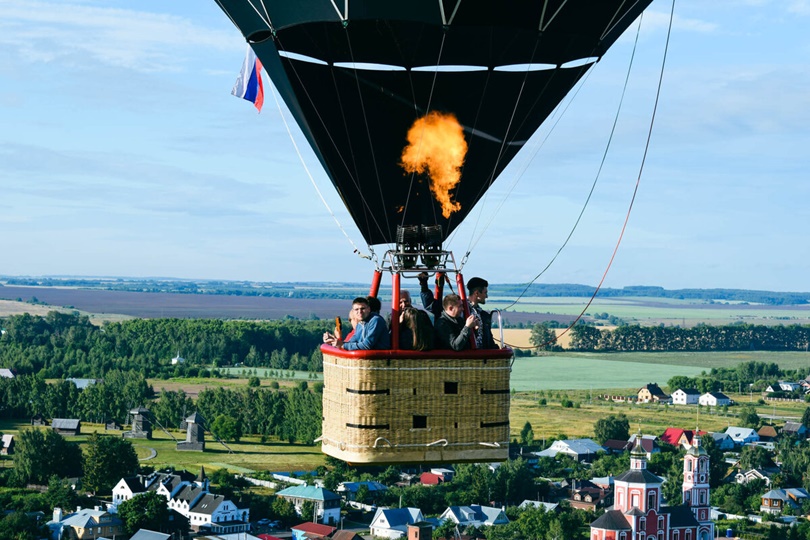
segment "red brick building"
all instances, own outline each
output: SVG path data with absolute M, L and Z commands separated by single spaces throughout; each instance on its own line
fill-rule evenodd
M 714 525 L 709 516 L 709 458 L 705 450 L 700 445 L 700 437 L 697 436 L 684 459 L 684 473 L 682 505 L 661 507 L 661 487 L 664 480 L 646 469 L 646 454 L 640 445 L 641 437 L 637 437 L 636 444 L 631 453 L 631 469 L 614 479 L 614 508 L 601 516 L 591 524 L 590 540 L 711 540 L 714 536 Z

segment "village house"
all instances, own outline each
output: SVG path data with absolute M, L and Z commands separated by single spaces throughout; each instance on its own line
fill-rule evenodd
M 649 383 L 638 390 L 637 395 L 638 402 L 643 403 L 657 402 L 658 403 L 671 403 L 671 398 L 655 383 Z
M 770 393 L 777 392 L 793 392 L 798 390 L 801 388 L 801 384 L 797 382 L 782 381 L 778 381 L 778 382 L 770 385 L 766 388 L 766 392 Z
M 759 436 L 755 430 L 751 428 L 747 428 L 732 426 L 725 431 L 737 446 L 754 443 L 759 441 Z
M 613 501 L 612 478 L 608 480 L 609 487 L 601 486 L 592 481 L 585 480 L 572 482 L 571 496 L 568 501 L 571 507 L 584 510 L 595 511 L 600 508 L 612 505 Z
M 696 433 L 694 430 L 670 427 L 666 429 L 660 437 L 660 440 L 665 443 L 677 447 L 682 447 L 687 450 L 692 447 L 694 438 Z M 696 434 L 701 436 L 707 435 L 702 431 Z
M 547 449 L 536 453 L 540 457 L 555 457 L 559 454 L 569 455 L 578 461 L 592 461 L 598 453 L 604 453 L 605 449 L 590 438 L 584 438 L 582 439 L 569 439 L 556 441 Z
M 52 538 L 59 540 L 93 540 L 103 537 L 112 538 L 117 535 L 123 535 L 125 531 L 122 520 L 116 515 L 103 510 L 99 507 L 82 509 L 81 507 L 77 508 L 76 512 L 64 515 L 62 509 L 57 507 L 53 512 L 52 520 L 46 524 L 50 530 Z
M 653 454 L 660 453 L 661 450 L 657 442 L 658 438 L 654 435 L 641 435 L 641 448 L 645 451 L 648 460 L 651 459 Z M 635 446 L 637 435 L 636 434 L 632 434 L 627 444 L 628 451 Z
M 804 502 L 810 498 L 810 494 L 803 488 L 789 488 L 785 489 L 777 489 L 771 490 L 762 495 L 761 500 L 760 513 L 779 514 L 789 508 L 793 511 L 800 510 Z
M 0 377 L 5 378 L 13 379 L 15 376 L 13 372 L 10 369 L 6 368 L 0 368 Z
M 299 485 L 287 488 L 277 492 L 277 496 L 291 501 L 294 505 L 298 514 L 302 516 L 303 504 L 308 501 L 314 504 L 315 508 L 315 518 L 330 526 L 339 523 L 340 519 L 340 496 L 328 490 L 319 487 L 304 485 Z M 305 518 L 312 516 L 303 516 Z
M 388 487 L 378 481 L 362 481 L 360 482 L 344 482 L 340 483 L 336 491 L 340 495 L 347 501 L 355 501 L 358 491 L 363 486 L 365 487 L 369 496 L 372 500 L 387 491 Z
M 476 527 L 500 525 L 510 523 L 503 509 L 499 508 L 477 505 L 470 505 L 468 506 L 449 506 L 438 518 L 440 524 L 449 519 L 454 522 L 461 530 L 471 525 Z
M 12 455 L 14 452 L 15 440 L 13 434 L 2 434 L 2 446 L 0 449 L 0 455 Z
M 384 538 L 393 539 L 404 538 L 408 532 L 408 526 L 425 520 L 419 508 L 378 508 L 370 524 L 370 535 L 376 538 Z
M 698 403 L 701 393 L 695 389 L 678 389 L 672 393 L 672 403 L 676 405 L 689 405 Z
M 800 439 L 804 439 L 807 438 L 808 432 L 807 428 L 800 422 L 796 422 L 788 421 L 785 425 L 782 430 L 782 434 L 784 435 L 796 437 Z
M 306 540 L 316 538 L 327 538 L 333 534 L 337 529 L 334 527 L 329 526 L 312 522 L 305 522 L 291 528 L 292 538 L 294 540 Z
M 712 407 L 727 406 L 731 404 L 731 399 L 727 396 L 721 392 L 707 392 L 700 396 L 699 401 L 699 405 Z
M 723 451 L 733 450 L 735 446 L 734 442 L 728 434 L 724 432 L 712 432 L 708 435 L 711 436 L 717 448 Z
M 185 471 L 173 472 L 157 472 L 147 475 L 123 478 L 112 488 L 113 500 L 109 510 L 114 513 L 121 503 L 146 492 L 153 491 L 166 498 L 168 508 L 184 516 L 193 530 L 221 534 L 245 533 L 249 528 L 249 508 L 241 509 L 222 495 L 209 493 L 209 483 L 203 467 L 197 477 Z
M 81 421 L 78 419 L 64 419 L 54 418 L 51 422 L 51 426 L 52 430 L 61 435 L 74 436 L 80 435 L 81 429 Z
M 631 452 L 631 469 L 614 479 L 614 507 L 591 523 L 590 540 L 633 540 L 637 539 L 674 540 L 711 540 L 714 536 L 714 523 L 710 520 L 709 503 L 709 456 L 700 445 L 700 439 L 696 437 L 693 445 L 684 456 L 682 505 L 661 506 L 661 488 L 663 480 L 646 469 L 646 455 L 638 442 Z
M 775 427 L 770 425 L 765 425 L 760 428 L 757 432 L 760 442 L 772 442 L 776 440 L 778 436 L 778 434 Z
M 741 484 L 746 484 L 752 481 L 763 480 L 766 487 L 770 487 L 772 481 L 772 477 L 780 471 L 777 469 L 772 470 L 764 469 L 748 469 L 750 470 L 740 471 L 736 473 L 734 478 L 736 483 Z

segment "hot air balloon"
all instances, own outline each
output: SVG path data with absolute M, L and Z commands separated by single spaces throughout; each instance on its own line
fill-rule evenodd
M 392 351 L 345 351 L 324 345 L 324 420 L 321 441 L 324 453 L 354 463 L 491 461 L 506 460 L 509 437 L 509 378 L 512 354 L 511 349 L 419 352 L 397 350 L 399 277 L 428 270 L 442 277 L 454 273 L 461 295 L 465 284 L 453 255 L 442 245 L 541 124 L 582 77 L 653 0 L 512 0 L 498 4 L 479 0 L 295 0 L 215 0 L 252 46 L 319 160 L 368 245 L 392 244 L 376 268 L 370 295 L 377 295 L 382 273 L 392 275 Z

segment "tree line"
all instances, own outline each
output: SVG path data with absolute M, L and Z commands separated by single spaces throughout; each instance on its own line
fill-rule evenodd
M 13 316 L 0 320 L 3 332 L 0 338 L 0 366 L 13 369 L 20 374 L 37 374 L 45 378 L 80 377 L 102 377 L 112 369 L 140 371 L 148 377 L 198 376 L 201 366 L 219 366 L 241 364 L 246 366 L 311 371 L 322 371 L 322 359 L 319 348 L 327 323 L 322 321 L 281 320 L 277 321 L 230 321 L 199 319 L 135 319 L 97 327 L 84 315 L 50 312 L 44 317 L 27 314 Z M 171 365 L 171 358 L 179 354 L 186 360 L 183 364 Z
M 574 350 L 599 352 L 672 351 L 735 351 L 748 350 L 771 351 L 805 351 L 810 343 L 810 326 L 804 325 L 774 326 L 739 324 L 720 326 L 699 325 L 692 328 L 630 325 L 620 326 L 612 330 L 604 329 L 582 324 L 572 327 L 570 348 Z
M 269 388 L 216 388 L 201 390 L 195 402 L 182 391 L 161 391 L 156 399 L 154 390 L 141 373 L 110 370 L 103 380 L 79 390 L 73 382 L 64 380 L 50 383 L 36 375 L 22 375 L 12 379 L 0 378 L 0 416 L 11 419 L 29 419 L 35 415 L 41 415 L 46 418 L 76 418 L 90 422 L 101 423 L 114 421 L 120 424 L 130 423 L 129 412 L 133 407 L 146 406 L 161 427 L 178 428 L 184 419 L 196 411 L 204 417 L 208 429 L 224 439 L 238 439 L 244 434 L 255 434 L 295 442 L 310 444 L 320 435 L 322 412 L 322 383 L 316 383 L 311 389 L 304 380 L 294 388 L 285 391 Z M 221 433 L 215 428 L 217 424 L 222 426 Z M 235 432 L 229 428 L 234 425 L 238 426 Z

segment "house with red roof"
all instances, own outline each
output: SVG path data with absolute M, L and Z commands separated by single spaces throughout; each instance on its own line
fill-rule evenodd
M 420 475 L 420 480 L 419 480 L 422 485 L 437 485 L 445 481 L 443 476 L 441 475 L 429 472 L 425 472 Z
M 680 446 L 686 449 L 693 447 L 693 440 L 696 432 L 693 430 L 669 427 L 659 438 L 662 442 L 678 447 Z M 708 433 L 704 431 L 700 431 L 696 433 L 702 437 Z
M 309 522 L 305 522 L 291 528 L 293 540 L 305 540 L 317 536 L 327 537 L 333 534 L 337 529 L 331 526 Z

